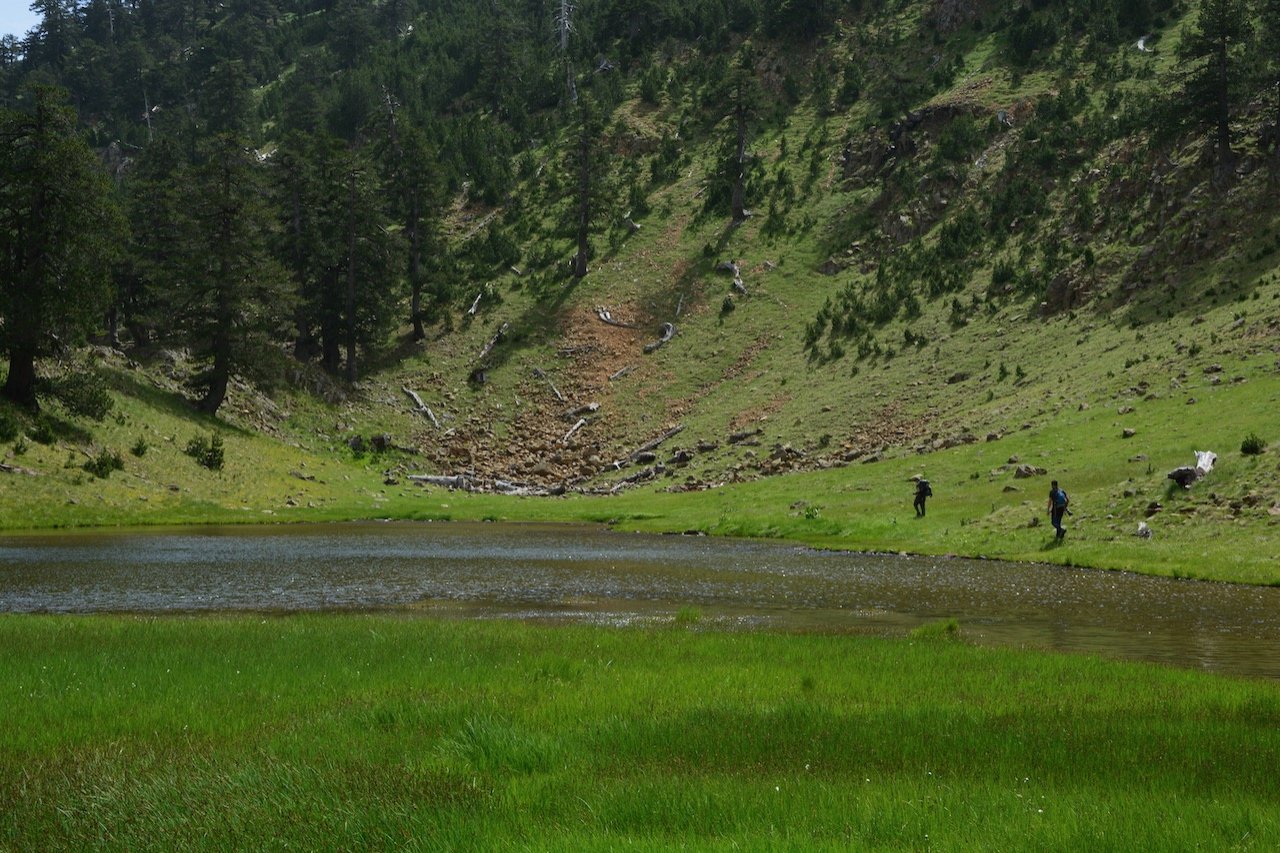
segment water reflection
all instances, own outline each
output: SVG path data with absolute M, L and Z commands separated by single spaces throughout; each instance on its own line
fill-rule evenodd
M 901 633 L 936 618 L 958 618 L 966 638 L 985 643 L 1090 652 L 1280 679 L 1280 589 L 1220 585 L 1055 567 L 970 560 L 828 553 L 772 543 L 618 534 L 595 528 L 536 525 L 369 523 L 363 524 L 59 534 L 0 538 L 0 612 L 46 612 L 375 609 L 408 608 L 446 615 L 587 621 L 615 625 L 671 618 L 681 607 L 696 606 L 710 624 L 797 631 Z

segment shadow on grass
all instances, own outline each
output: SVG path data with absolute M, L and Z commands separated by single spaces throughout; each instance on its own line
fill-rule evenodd
M 188 398 L 145 382 L 133 375 L 115 371 L 108 371 L 103 374 L 109 378 L 110 387 L 117 392 L 134 399 L 147 406 L 199 427 L 209 429 L 216 429 L 243 435 L 252 435 L 253 431 L 242 428 L 219 418 L 199 411 Z

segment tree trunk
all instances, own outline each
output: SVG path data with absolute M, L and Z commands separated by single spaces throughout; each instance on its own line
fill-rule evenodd
M 357 194 L 357 172 L 353 169 L 350 174 L 349 220 L 347 277 L 345 298 L 346 350 L 346 377 L 349 382 L 355 382 L 358 378 L 357 350 L 356 293 L 356 260 L 357 238 L 356 208 Z
M 337 328 L 322 331 L 321 344 L 321 364 L 325 371 L 331 375 L 338 375 L 341 365 L 341 349 L 339 345 Z
M 740 223 L 746 220 L 745 199 L 746 122 L 745 111 L 739 107 L 736 114 L 737 137 L 736 142 L 736 160 L 737 171 L 732 192 L 732 218 L 734 223 Z
M 579 144 L 579 187 L 577 227 L 577 253 L 574 259 L 573 274 L 575 278 L 582 278 L 588 273 L 588 257 L 590 249 L 589 234 L 591 207 L 590 201 L 592 176 L 591 171 L 591 142 L 588 124 L 584 115 Z
M 229 381 L 230 368 L 228 351 L 229 347 L 221 340 L 215 343 L 214 357 L 205 394 L 198 406 L 199 410 L 210 415 L 215 415 L 225 399 Z
M 415 190 L 412 195 L 410 223 L 410 241 L 409 274 L 411 290 L 411 319 L 413 327 L 412 339 L 416 342 L 421 341 L 425 338 L 421 307 L 422 286 L 421 275 L 421 194 Z
M 1215 55 L 1216 77 L 1216 135 L 1217 159 L 1217 176 L 1220 180 L 1228 179 L 1234 167 L 1234 155 L 1231 147 L 1230 128 L 1229 79 L 1229 59 L 1227 42 L 1223 40 L 1219 45 Z
M 291 219 L 290 226 L 293 237 L 292 257 L 294 274 L 299 292 L 305 292 L 308 285 L 308 277 L 306 257 L 303 248 L 303 220 L 301 191 L 295 186 L 292 190 L 290 198 L 291 210 Z M 300 300 L 294 311 L 294 319 L 297 332 L 293 347 L 294 358 L 300 361 L 306 361 L 317 356 L 320 350 L 304 300 Z
M 119 309 L 117 304 L 113 303 L 109 309 L 107 314 L 106 323 L 107 331 L 106 338 L 108 345 L 118 350 L 121 346 L 119 333 L 120 329 L 119 314 Z
M 7 399 L 34 411 L 39 409 L 36 394 L 35 352 L 28 349 L 11 349 L 8 377 L 2 392 Z

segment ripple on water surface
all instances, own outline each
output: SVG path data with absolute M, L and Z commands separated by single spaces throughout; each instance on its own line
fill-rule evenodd
M 210 528 L 0 537 L 0 612 L 142 612 L 226 610 L 271 611 L 406 608 L 451 615 L 582 621 L 620 625 L 670 620 L 681 608 L 696 607 L 705 622 L 730 627 L 808 631 L 901 633 L 936 618 L 957 618 L 965 636 L 980 642 L 1098 653 L 1280 679 L 1280 589 L 1213 584 L 1030 564 L 823 552 L 777 543 L 620 534 L 596 528 L 541 525 L 406 523 Z

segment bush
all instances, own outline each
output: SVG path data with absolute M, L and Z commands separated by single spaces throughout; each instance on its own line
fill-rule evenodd
M 114 471 L 123 469 L 123 459 L 117 451 L 104 449 L 84 463 L 82 469 L 100 479 L 106 479 Z
M 144 437 L 139 437 L 131 449 L 132 454 L 136 457 L 140 458 L 144 456 L 149 448 L 149 446 Z
M 50 383 L 50 395 L 58 400 L 69 413 L 75 416 L 87 417 L 100 423 L 111 412 L 114 403 L 101 378 L 96 372 L 89 370 L 69 374 Z
M 203 436 L 196 436 L 189 441 L 184 451 L 187 455 L 192 457 L 200 464 L 210 470 L 218 471 L 222 469 L 224 464 L 224 451 L 223 440 L 219 434 L 213 433 L 208 439 Z
M 56 440 L 56 434 L 52 420 L 47 415 L 40 415 L 28 435 L 39 444 L 50 445 Z
M 0 412 L 0 442 L 11 441 L 18 437 L 20 430 L 17 422 L 8 412 Z
M 921 641 L 951 641 L 959 638 L 959 624 L 956 619 L 952 618 L 926 623 L 910 631 L 909 636 L 912 640 Z
M 1243 441 L 1241 445 L 1241 453 L 1244 455 L 1259 455 L 1263 453 L 1267 445 L 1266 441 L 1261 438 L 1254 433 L 1250 433 Z

